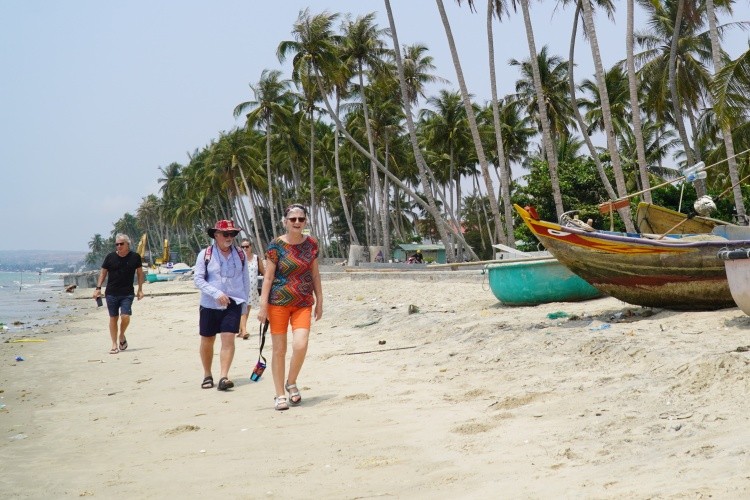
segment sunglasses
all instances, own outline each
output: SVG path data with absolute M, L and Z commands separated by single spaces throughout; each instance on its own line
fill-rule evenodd
M 303 223 L 306 221 L 306 217 L 289 217 L 287 218 L 290 222 L 294 223 L 298 222 Z
M 217 231 L 218 234 L 220 234 L 225 237 L 235 237 L 238 233 L 230 231 Z
M 116 245 L 114 246 L 119 246 L 126 245 L 126 243 L 124 242 L 119 242 L 114 244 Z
M 250 248 L 250 245 L 241 245 L 242 248 Z

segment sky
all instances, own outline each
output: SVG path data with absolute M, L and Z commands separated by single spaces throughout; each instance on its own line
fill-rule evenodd
M 189 156 L 225 132 L 243 124 L 231 115 L 236 104 L 253 99 L 249 84 L 258 82 L 263 69 L 279 69 L 289 78 L 289 63 L 281 64 L 275 56 L 279 42 L 292 39 L 291 29 L 301 10 L 349 13 L 355 16 L 375 12 L 381 28 L 389 25 L 383 1 L 318 0 L 269 2 L 241 0 L 133 0 L 118 2 L 95 0 L 0 0 L 0 235 L 0 250 L 49 249 L 86 251 L 94 235 L 110 236 L 114 222 L 128 212 L 134 214 L 144 197 L 158 193 L 160 169 L 174 162 L 188 164 Z M 390 0 L 401 45 L 421 43 L 429 47 L 438 75 L 451 81 L 450 89 L 459 88 L 436 2 L 429 0 Z M 484 1 L 476 2 L 482 12 L 471 14 L 467 6 L 444 0 L 469 90 L 481 104 L 490 98 Z M 521 13 L 494 27 L 499 96 L 511 93 L 520 73 L 506 61 L 529 58 Z M 549 44 L 552 52 L 567 59 L 573 10 L 560 8 L 552 15 L 557 2 L 531 3 L 537 49 Z M 613 23 L 602 15 L 595 20 L 605 68 L 624 58 L 625 2 L 615 2 L 619 10 Z M 590 49 L 578 36 L 576 80 L 593 77 Z M 748 49 L 748 33 L 734 29 L 725 39 L 725 49 L 734 57 Z M 738 1 L 733 20 L 750 20 L 750 4 Z M 636 6 L 636 28 L 643 27 L 643 15 Z M 446 85 L 441 84 L 428 93 L 434 94 Z

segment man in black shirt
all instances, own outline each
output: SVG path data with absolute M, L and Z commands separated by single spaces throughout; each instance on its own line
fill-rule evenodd
M 141 257 L 138 253 L 130 251 L 130 238 L 124 234 L 117 234 L 115 238 L 116 249 L 105 257 L 94 294 L 95 299 L 101 297 L 101 288 L 106 278 L 107 283 L 105 296 L 109 313 L 109 329 L 112 342 L 111 355 L 128 348 L 125 332 L 130 322 L 132 302 L 136 295 L 133 284 L 135 275 L 137 272 L 138 280 L 137 300 L 143 299 L 142 287 L 144 280 Z M 118 318 L 119 320 L 119 344 L 118 341 Z

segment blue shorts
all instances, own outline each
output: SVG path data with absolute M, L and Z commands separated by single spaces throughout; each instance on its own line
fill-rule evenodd
M 199 332 L 201 336 L 208 337 L 212 337 L 220 333 L 238 333 L 240 326 L 240 319 L 242 312 L 242 306 L 231 299 L 229 306 L 225 309 L 214 309 L 201 306 L 199 314 Z
M 121 315 L 125 315 L 129 316 L 132 315 L 132 304 L 134 299 L 134 295 L 120 296 L 107 295 L 105 296 L 109 314 L 110 317 L 117 317 Z

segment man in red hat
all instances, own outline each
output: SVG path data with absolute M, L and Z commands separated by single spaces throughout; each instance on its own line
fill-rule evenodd
M 215 338 L 218 333 L 221 337 L 220 364 L 220 377 L 217 390 L 224 391 L 233 387 L 234 383 L 229 379 L 228 374 L 235 352 L 235 336 L 239 331 L 243 304 L 248 300 L 250 283 L 245 268 L 245 257 L 241 250 L 234 245 L 234 240 L 242 228 L 236 227 L 231 220 L 219 220 L 213 228 L 207 228 L 208 235 L 214 239 L 214 243 L 199 253 L 196 260 L 194 282 L 201 292 L 200 305 L 199 332 L 201 340 L 200 347 L 200 356 L 204 371 L 204 378 L 200 387 L 207 389 L 214 387 L 212 371 Z

